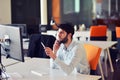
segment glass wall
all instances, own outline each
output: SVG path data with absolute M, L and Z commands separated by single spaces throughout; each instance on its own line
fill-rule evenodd
M 80 11 L 80 0 L 63 0 L 63 10 L 64 14 L 75 13 L 79 13 Z
M 92 26 L 92 0 L 60 0 L 60 11 L 61 19 L 61 23 L 70 22 L 75 25 L 85 24 L 85 25 L 89 27 L 91 24 Z

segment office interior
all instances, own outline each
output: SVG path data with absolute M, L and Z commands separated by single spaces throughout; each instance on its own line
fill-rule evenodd
M 58 25 L 60 23 L 70 22 L 74 25 L 78 25 L 77 26 L 78 29 L 80 24 L 85 24 L 85 27 L 88 28 L 92 25 L 101 25 L 105 24 L 109 27 L 107 28 L 113 31 L 113 40 L 115 40 L 115 33 L 114 35 L 115 26 L 119 26 L 119 13 L 120 9 L 119 7 L 120 1 L 118 0 L 79 0 L 72 0 L 68 2 L 65 0 L 59 0 L 55 1 L 53 0 L 49 0 L 45 3 L 41 3 L 41 1 L 40 0 L 30 1 L 29 0 L 23 1 L 17 0 L 3 1 L 1 0 L 1 4 L 0 11 L 1 9 L 0 19 L 0 23 L 3 24 L 26 24 L 27 26 L 27 32 L 29 35 L 33 33 L 38 33 L 39 27 L 39 25 L 43 25 L 43 27 L 49 30 L 52 29 L 56 29 L 56 27 L 55 26 L 51 26 L 50 23 L 51 19 L 54 19 Z M 45 5 L 41 6 L 43 5 L 41 4 L 47 4 Z M 42 17 L 45 16 L 44 18 Z M 47 27 L 44 27 L 45 26 Z
M 25 24 L 26 26 L 25 33 L 28 34 L 24 36 L 24 38 L 28 38 L 33 34 L 38 34 L 43 32 L 44 33 L 50 30 L 57 31 L 57 29 L 56 25 L 52 25 L 50 24 L 53 19 L 55 23 L 58 24 L 69 22 L 73 24 L 76 28 L 79 32 L 81 26 L 84 25 L 84 31 L 90 29 L 90 26 L 95 25 L 107 25 L 108 30 L 111 31 L 111 41 L 117 41 L 116 36 L 116 32 L 115 30 L 116 26 L 120 26 L 120 1 L 118 0 L 0 0 L 0 24 L 12 25 L 17 24 Z M 116 65 L 117 53 L 118 53 L 116 49 L 112 49 L 114 48 L 113 47 L 116 48 L 116 46 L 113 46 L 112 48 L 109 48 L 111 57 L 115 71 L 112 75 L 113 75 L 111 79 L 111 74 L 104 80 L 119 80 L 120 78 L 118 75 L 120 73 L 120 69 L 118 69 Z M 25 53 L 27 53 L 27 51 L 25 48 Z M 23 42 L 23 45 L 27 43 Z

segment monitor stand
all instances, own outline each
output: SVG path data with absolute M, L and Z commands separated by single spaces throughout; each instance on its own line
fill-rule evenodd
M 4 67 L 2 63 L 1 52 L 1 43 L 0 45 L 0 80 L 4 79 L 8 79 L 10 77 L 4 70 L 3 72 L 3 67 Z

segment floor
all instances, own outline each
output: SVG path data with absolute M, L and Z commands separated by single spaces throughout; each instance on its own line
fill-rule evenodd
M 105 78 L 105 80 L 120 80 L 120 67 L 118 67 L 120 64 L 118 65 L 117 66 L 116 61 L 113 61 L 114 71 L 115 72 L 110 72 L 110 68 L 109 68 L 108 73 L 108 77 Z M 108 67 L 110 67 L 109 65 L 108 63 Z
M 109 61 L 107 62 L 108 70 L 108 77 L 105 77 L 105 80 L 120 80 L 120 62 L 118 63 L 116 62 L 117 56 L 116 54 L 117 52 L 113 50 L 111 51 L 110 51 L 113 65 L 114 69 L 114 72 L 109 71 L 112 70 L 110 68 Z M 102 66 L 103 68 L 104 69 L 104 63 Z M 106 70 L 102 70 L 104 71 Z M 102 80 L 101 78 L 100 80 Z M 105 73 L 106 72 L 104 72 L 104 73 Z

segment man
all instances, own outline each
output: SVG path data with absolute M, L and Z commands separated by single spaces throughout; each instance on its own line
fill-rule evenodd
M 73 72 L 75 68 L 77 71 L 78 72 L 84 74 L 89 74 L 90 72 L 90 70 L 88 62 L 86 57 L 86 53 L 84 47 L 82 43 L 75 42 L 72 38 L 74 33 L 74 29 L 72 25 L 67 23 L 68 24 L 60 24 L 58 27 L 58 31 L 56 40 L 53 47 L 53 51 L 48 47 L 45 48 L 45 51 L 47 55 L 53 59 L 53 68 L 58 68 L 62 69 L 65 73 L 69 74 Z

